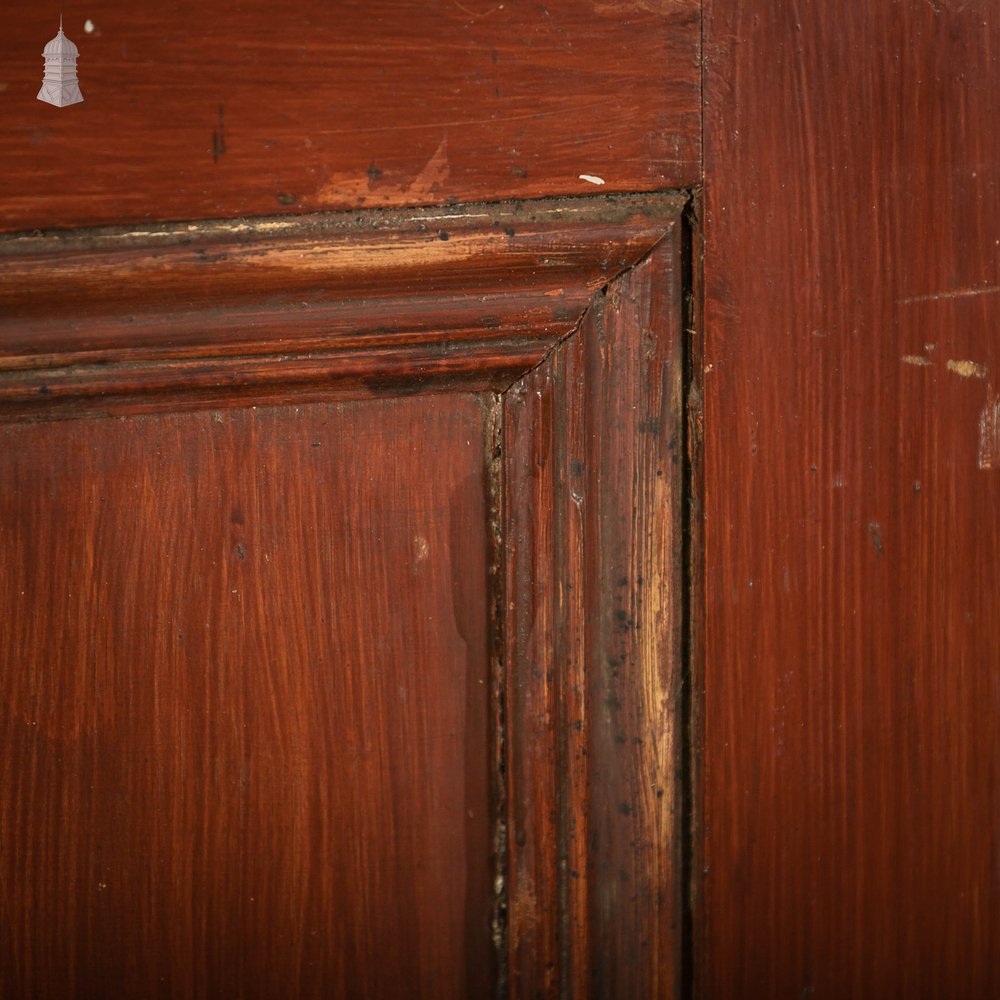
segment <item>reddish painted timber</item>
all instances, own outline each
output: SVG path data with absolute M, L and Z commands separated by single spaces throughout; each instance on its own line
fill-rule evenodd
M 280 7 L 258 0 L 232 5 L 181 0 L 149 7 L 113 0 L 97 5 L 68 0 L 59 9 L 17 4 L 6 10 L 0 59 L 0 230 L 301 213 L 364 206 L 383 207 L 679 188 L 696 181 L 700 170 L 700 8 L 697 0 L 547 0 L 543 3 L 494 0 L 303 0 Z M 55 34 L 61 9 L 68 35 L 78 47 L 83 103 L 59 109 L 35 100 L 42 77 L 42 46 Z M 580 175 L 603 179 L 600 188 Z
M 1000 995 L 1000 614 L 1000 439 L 997 435 L 1000 380 L 1000 22 L 994 5 L 940 0 L 847 3 L 709 0 L 706 25 L 705 408 L 706 581 L 701 984 L 705 998 L 762 997 L 977 998 Z
M 483 405 L 472 395 L 455 395 L 9 425 L 0 428 L 0 603 L 0 747 L 0 866 L 0 993 L 5 997 L 464 997 L 489 995 L 493 978 L 487 571 Z
M 425 386 L 503 389 L 575 328 L 594 291 L 641 258 L 662 235 L 664 214 L 675 213 L 681 200 L 668 194 L 385 212 L 334 213 L 299 218 L 110 229 L 0 238 L 0 371 L 0 403 L 32 410 L 74 409 L 82 397 L 105 409 L 117 398 L 154 392 L 205 401 L 270 390 L 280 400 L 310 384 L 319 391 L 381 392 L 410 378 Z
M 677 220 L 651 255 L 596 295 L 577 332 L 504 396 L 506 584 L 510 598 L 506 640 L 508 733 L 514 747 L 532 746 L 534 752 L 515 754 L 509 764 L 509 941 L 512 996 L 679 997 L 682 912 L 680 782 L 681 605 L 682 371 L 680 224 Z
M 245 234 L 241 225 L 7 238 L 3 343 L 0 537 L 14 556 L 0 568 L 0 600 L 15 613 L 0 626 L 8 753 L 0 766 L 0 832 L 16 849 L 7 874 L 15 903 L 0 942 L 10 989 L 44 997 L 202 995 L 226 989 L 246 995 L 479 996 L 495 988 L 515 996 L 674 996 L 681 965 L 679 824 L 681 239 L 682 195 L 652 195 L 450 212 L 447 241 L 427 228 L 427 214 L 327 216 Z M 123 275 L 136 312 L 133 344 L 116 324 L 114 291 Z M 211 310 L 212 272 L 230 297 L 226 309 Z M 58 289 L 69 279 L 46 315 L 37 292 Z M 174 315 L 170 306 L 185 294 L 202 306 Z M 293 309 L 290 294 L 312 296 L 316 311 Z

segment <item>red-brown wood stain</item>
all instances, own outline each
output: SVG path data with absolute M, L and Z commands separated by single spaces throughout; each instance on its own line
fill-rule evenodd
M 16 425 L 0 429 L 1 669 L 0 676 L 0 839 L 2 846 L 0 993 L 8 997 L 125 996 L 486 996 L 492 978 L 486 534 L 482 407 L 474 396 L 433 397 Z

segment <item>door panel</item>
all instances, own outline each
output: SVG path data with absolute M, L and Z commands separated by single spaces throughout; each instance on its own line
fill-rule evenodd
M 44 997 L 189 997 L 674 995 L 681 971 L 683 903 L 680 750 L 682 598 L 683 196 L 663 195 L 313 218 L 276 227 L 218 224 L 0 240 L 0 546 L 0 734 L 1 994 Z
M 2 974 L 6 996 L 465 996 L 490 992 L 492 899 L 484 427 L 488 413 L 479 397 L 464 395 L 22 424 L 2 429 L 0 526 L 3 542 L 2 692 L 4 896 Z

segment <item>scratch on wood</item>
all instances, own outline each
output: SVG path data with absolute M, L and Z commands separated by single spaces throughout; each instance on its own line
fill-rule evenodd
M 924 302 L 972 297 L 1000 292 L 1000 285 L 984 285 L 931 293 L 908 297 L 896 301 L 901 304 L 912 304 Z
M 903 355 L 900 360 L 904 363 L 916 366 L 931 366 L 932 362 L 926 357 L 914 355 Z
M 505 5 L 501 3 L 484 12 L 478 13 L 470 9 L 457 0 L 452 0 L 455 6 L 472 19 L 476 20 L 490 16 L 500 10 L 503 10 Z

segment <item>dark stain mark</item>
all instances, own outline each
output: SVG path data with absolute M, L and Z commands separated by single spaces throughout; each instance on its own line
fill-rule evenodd
M 481 318 L 482 325 L 487 329 L 498 329 L 501 325 L 500 321 L 497 316 L 488 315 Z
M 40 385 L 38 389 L 39 394 L 45 395 L 50 393 L 50 388 L 46 385 Z
M 373 376 L 362 379 L 363 383 L 368 390 L 374 394 L 384 394 L 394 396 L 408 396 L 417 394 L 425 390 L 425 379 L 419 377 L 395 376 Z
M 528 171 L 521 167 L 517 166 L 513 166 L 511 169 L 512 174 L 517 177 L 523 179 L 528 177 Z
M 224 155 L 226 151 L 224 121 L 224 106 L 220 103 L 218 106 L 218 119 L 217 126 L 212 133 L 212 148 L 213 162 L 217 163 L 220 157 Z
M 287 206 L 296 204 L 299 201 L 298 196 L 290 193 L 280 191 L 276 193 L 276 198 L 279 203 Z
M 203 263 L 212 264 L 221 261 L 227 260 L 229 255 L 226 253 L 210 253 L 204 249 L 198 249 L 196 252 L 196 259 L 199 264 Z
M 495 88 L 495 96 L 499 98 L 500 97 L 502 96 L 501 88 L 498 86 L 496 87 Z
M 244 545 L 240 543 L 236 543 L 235 550 L 238 560 L 244 560 L 246 555 L 246 551 Z
M 438 231 L 438 236 L 440 240 L 445 241 L 449 240 L 449 233 L 445 230 L 442 229 Z
M 872 543 L 875 552 L 876 558 L 881 558 L 884 551 L 882 540 L 881 525 L 875 521 L 868 524 L 868 533 Z
M 504 232 L 507 236 L 513 238 L 516 234 L 516 230 L 512 227 L 508 226 L 504 228 Z
M 578 460 L 570 461 L 570 474 L 576 477 L 582 476 L 584 471 L 584 463 Z
M 238 505 L 232 509 L 230 519 L 232 524 L 240 525 L 244 525 L 244 518 L 242 510 Z
M 493 49 L 491 52 L 491 58 L 493 63 L 497 63 L 499 60 L 499 54 L 497 50 Z
M 632 806 L 628 803 L 621 803 L 619 806 L 619 812 L 623 815 L 627 816 L 631 815 L 632 811 Z
M 374 159 L 373 158 L 366 172 L 371 183 L 375 183 L 381 179 L 383 175 L 383 171 L 376 166 Z

